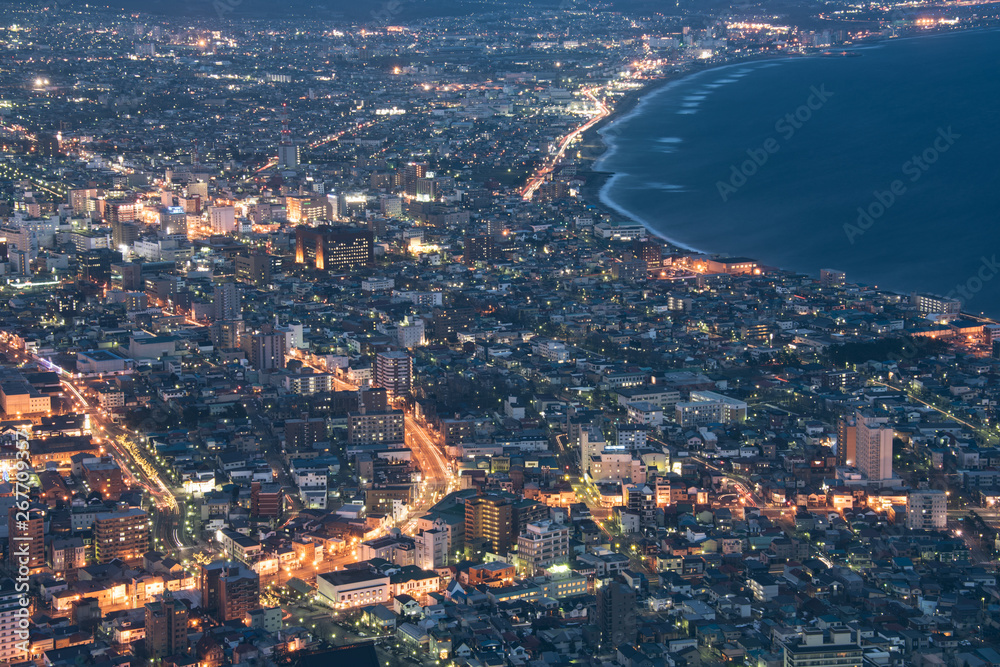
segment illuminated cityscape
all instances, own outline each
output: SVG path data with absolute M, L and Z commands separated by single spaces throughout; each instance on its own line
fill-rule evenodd
M 450 13 L 416 0 L 365 8 L 361 18 L 317 12 L 266 15 L 223 0 L 194 17 L 115 11 L 77 3 L 5 4 L 0 31 L 0 504 L 7 517 L 0 599 L 0 665 L 308 665 L 321 660 L 357 665 L 709 667 L 988 667 L 1000 660 L 1000 326 L 953 294 L 895 293 L 830 268 L 813 277 L 768 266 L 763 260 L 704 253 L 673 245 L 601 201 L 603 135 L 653 87 L 717 67 L 764 60 L 852 55 L 891 39 L 995 27 L 998 8 L 989 2 L 872 4 L 671 6 L 657 9 L 569 1 L 544 7 L 505 3 Z

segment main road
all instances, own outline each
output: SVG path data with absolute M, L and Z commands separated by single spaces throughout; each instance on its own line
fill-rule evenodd
M 399 526 L 402 532 L 409 533 L 415 530 L 416 520 L 446 494 L 458 489 L 458 477 L 452 471 L 446 458 L 434 438 L 414 417 L 412 411 L 404 407 L 404 422 L 405 442 L 422 474 L 422 479 L 417 488 L 417 494 L 407 511 L 407 517 Z M 340 390 L 357 391 L 359 387 L 338 377 L 334 377 L 335 387 Z
M 107 453 L 117 459 L 124 476 L 135 485 L 144 488 L 153 499 L 153 533 L 157 548 L 180 548 L 184 546 L 177 525 L 177 516 L 179 505 L 173 493 L 161 477 L 156 465 L 140 447 L 131 433 L 110 421 L 99 407 L 92 406 L 72 378 L 67 376 L 60 379 L 62 384 L 74 397 L 81 411 L 89 415 L 92 425 L 91 430 L 107 448 Z

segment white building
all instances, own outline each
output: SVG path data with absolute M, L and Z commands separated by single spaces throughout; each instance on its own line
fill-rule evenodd
M 530 522 L 525 526 L 526 530 L 518 538 L 518 548 L 517 559 L 519 564 L 530 577 L 547 566 L 566 561 L 569 556 L 569 528 L 559 522 L 547 521 Z
M 12 579 L 9 586 L 0 591 L 0 663 L 7 665 L 16 663 L 28 659 L 28 652 L 19 647 L 28 647 L 28 641 L 26 628 L 23 629 L 24 633 L 23 637 L 18 634 L 20 628 L 18 622 L 20 618 L 28 619 L 30 614 L 28 607 L 20 604 L 21 599 L 28 601 L 28 594 L 16 592 Z
M 320 574 L 317 578 L 317 592 L 332 603 L 335 609 L 344 609 L 361 607 L 388 602 L 390 598 L 390 580 L 387 576 L 367 570 L 344 570 Z
M 941 531 L 946 530 L 947 522 L 947 497 L 945 492 L 940 490 L 919 490 L 910 492 L 907 498 L 907 529 Z
M 214 234 L 227 234 L 233 232 L 236 228 L 235 208 L 231 206 L 217 207 L 209 207 L 209 220 L 211 229 Z
M 632 453 L 612 453 L 606 452 L 591 457 L 590 464 L 590 475 L 594 481 L 618 481 L 631 480 L 637 482 L 646 482 L 646 468 L 640 459 L 634 459 Z
M 664 419 L 663 409 L 662 408 L 647 401 L 627 402 L 626 407 L 629 419 L 634 423 L 656 427 L 662 426 Z
M 449 537 L 446 531 L 433 529 L 421 531 L 414 539 L 416 551 L 415 558 L 415 565 L 422 570 L 436 570 L 447 565 Z
M 747 403 L 711 391 L 691 391 L 690 401 L 677 403 L 675 407 L 675 421 L 682 426 L 694 426 L 712 423 L 731 424 L 744 422 L 746 418 Z

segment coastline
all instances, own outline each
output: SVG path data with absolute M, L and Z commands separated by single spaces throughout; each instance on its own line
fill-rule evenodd
M 586 179 L 581 191 L 581 199 L 599 211 L 617 218 L 623 218 L 644 226 L 650 235 L 660 239 L 672 251 L 693 252 L 710 255 L 718 254 L 709 249 L 694 248 L 671 238 L 644 220 L 615 203 L 607 194 L 608 189 L 615 179 L 626 174 L 602 169 L 604 162 L 617 148 L 614 143 L 605 140 L 604 133 L 615 124 L 626 120 L 641 109 L 642 105 L 658 94 L 666 91 L 673 85 L 703 73 L 768 61 L 795 60 L 801 58 L 825 57 L 822 51 L 806 54 L 758 54 L 679 72 L 674 72 L 652 81 L 625 96 L 612 113 L 581 136 L 582 168 Z M 838 47 L 847 50 L 867 50 L 881 47 L 890 42 L 931 38 L 967 32 L 997 31 L 997 27 L 977 27 L 957 30 L 945 30 L 894 37 L 880 37 Z
M 580 149 L 583 159 L 586 181 L 581 190 L 581 197 L 586 203 L 607 214 L 628 219 L 643 225 L 651 235 L 660 239 L 673 251 L 706 252 L 682 244 L 652 227 L 647 221 L 639 219 L 631 213 L 611 202 L 605 195 L 605 190 L 610 183 L 621 174 L 601 168 L 605 160 L 613 154 L 616 147 L 604 139 L 604 133 L 615 124 L 624 121 L 641 110 L 642 106 L 657 95 L 666 91 L 674 84 L 705 73 L 760 62 L 815 57 L 811 55 L 758 54 L 751 56 L 671 73 L 647 83 L 640 88 L 627 94 L 609 115 L 582 135 Z

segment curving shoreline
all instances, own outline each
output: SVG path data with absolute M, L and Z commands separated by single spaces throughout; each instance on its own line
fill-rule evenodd
M 619 177 L 628 176 L 628 172 L 618 172 L 604 169 L 608 160 L 616 153 L 618 146 L 609 132 L 612 127 L 629 119 L 640 113 L 645 106 L 662 93 L 666 93 L 674 87 L 695 77 L 736 67 L 746 67 L 762 62 L 796 60 L 802 58 L 826 57 L 821 52 L 806 54 L 759 54 L 682 72 L 675 72 L 660 78 L 625 96 L 608 117 L 582 135 L 582 141 L 590 157 L 583 165 L 587 179 L 580 196 L 589 204 L 615 217 L 622 218 L 643 225 L 650 235 L 662 240 L 668 247 L 675 250 L 708 254 L 718 254 L 710 248 L 697 248 L 672 238 L 666 233 L 657 229 L 652 223 L 622 206 L 609 195 L 609 191 Z M 860 42 L 844 47 L 856 52 L 880 48 L 889 43 L 949 36 L 959 33 L 976 33 L 996 31 L 995 27 L 937 31 L 892 38 L 881 38 Z

